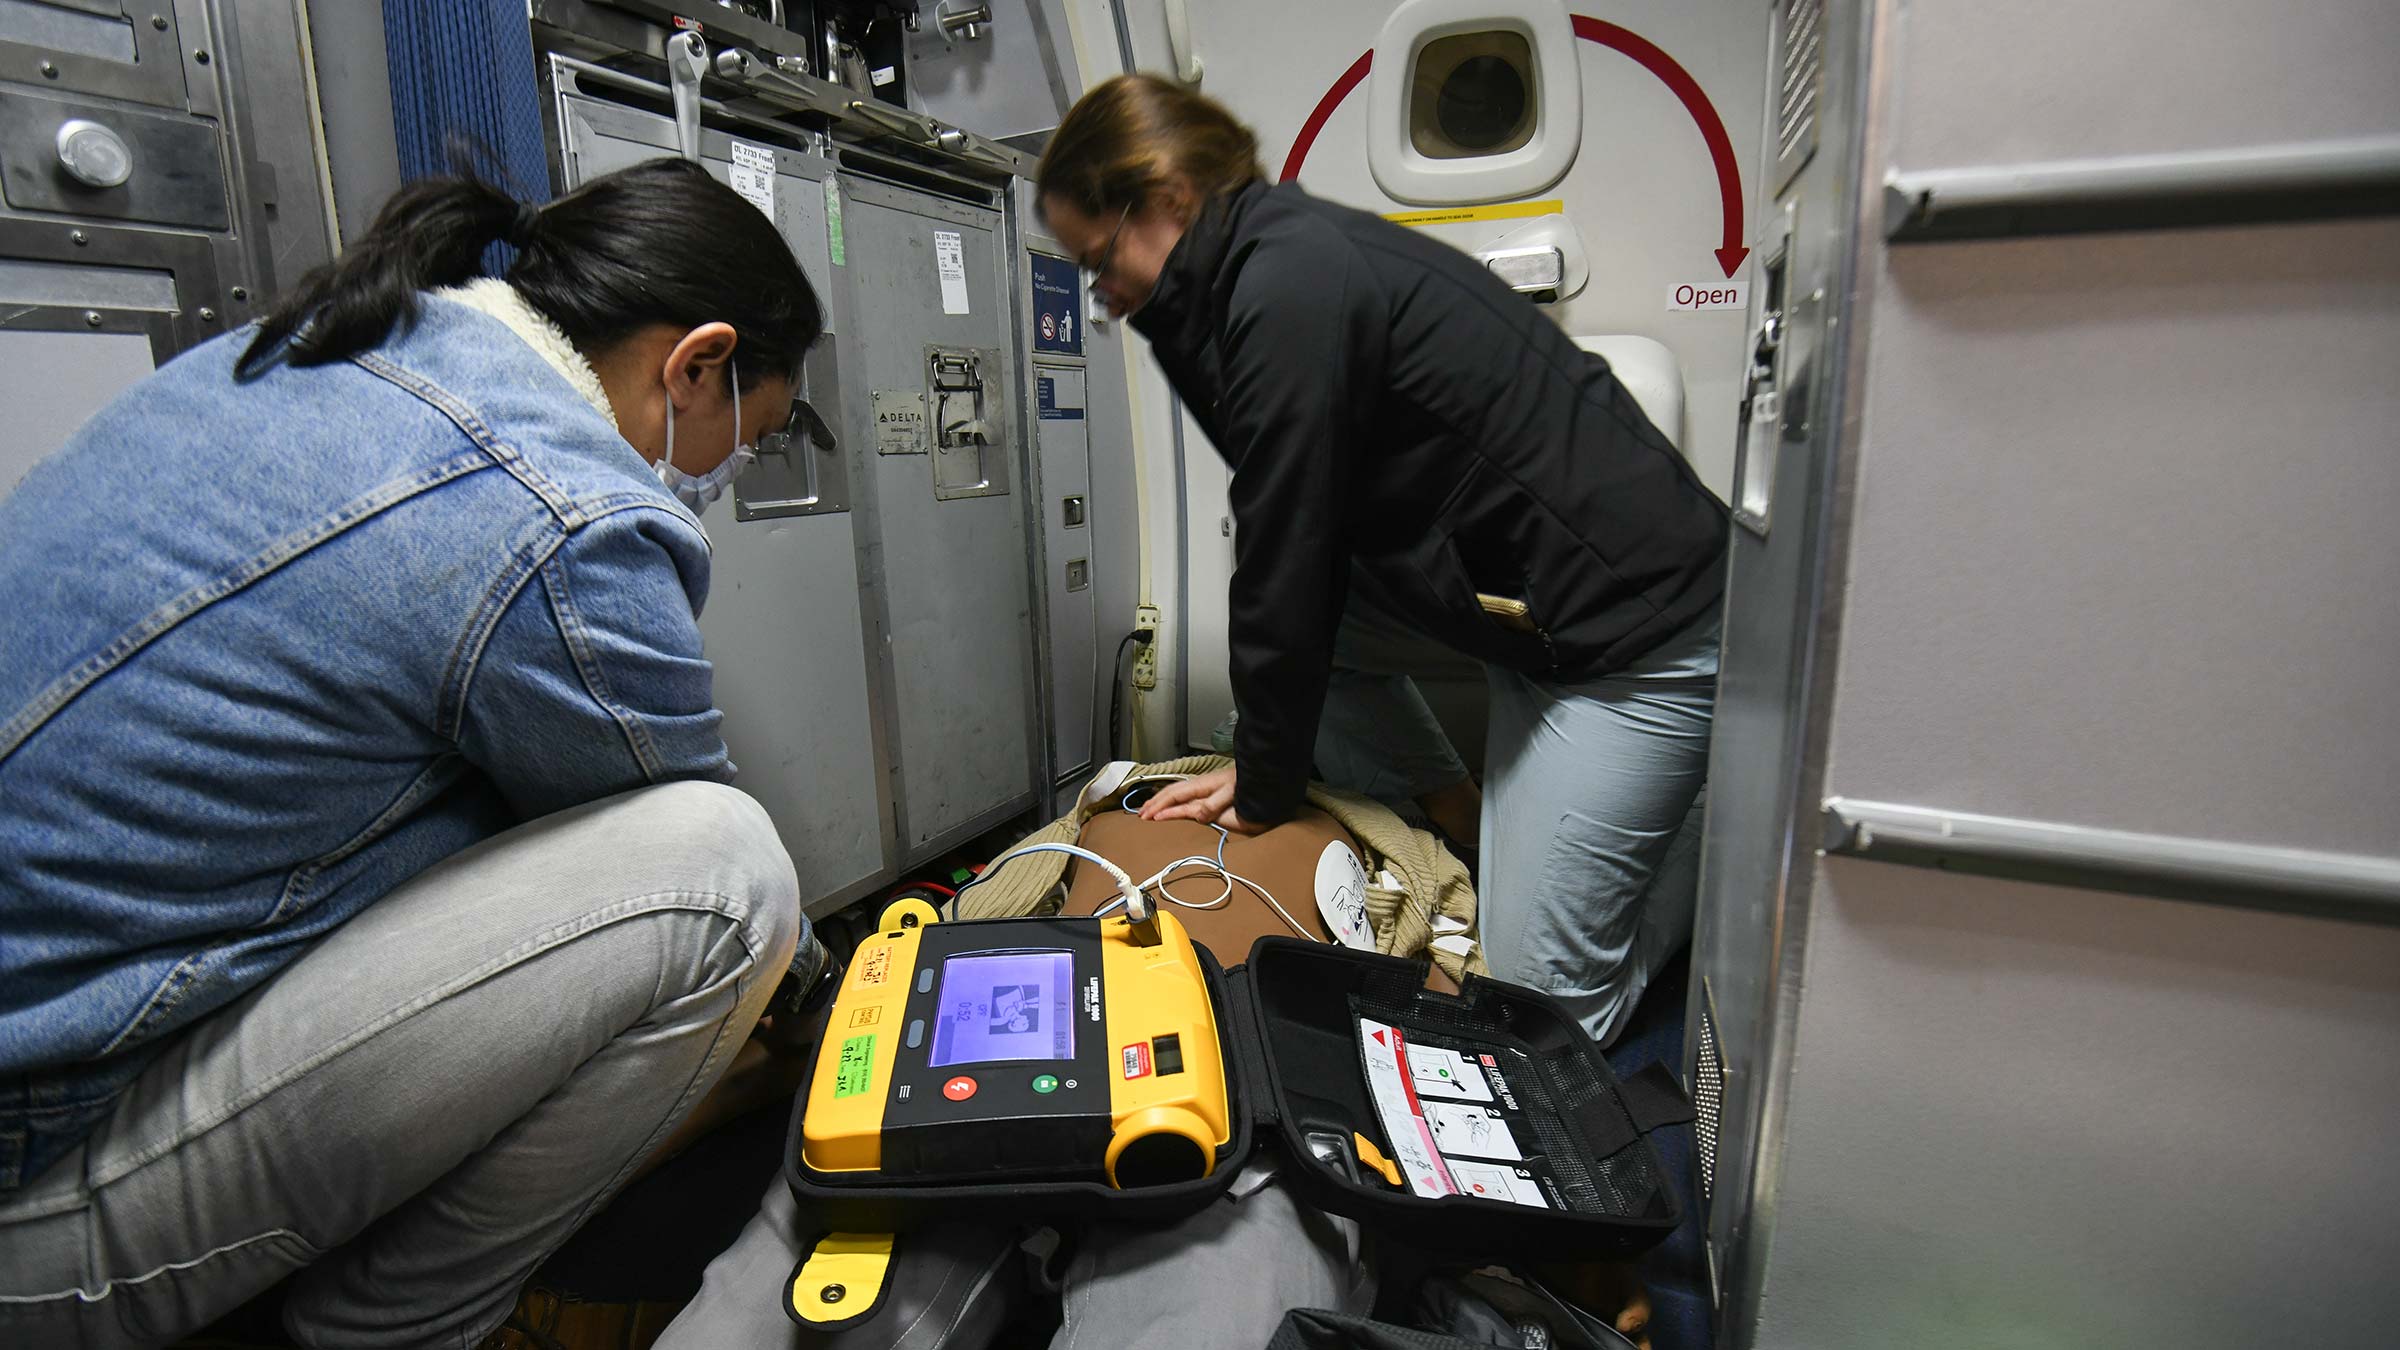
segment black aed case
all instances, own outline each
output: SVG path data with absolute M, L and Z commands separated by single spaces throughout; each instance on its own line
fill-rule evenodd
M 1424 988 L 1429 964 L 1285 937 L 1257 941 L 1246 964 L 1227 973 L 1199 948 L 1222 1042 L 1231 1112 L 1229 1135 L 1207 1176 L 1119 1188 L 1096 1176 L 1016 1172 L 914 1185 L 885 1175 L 813 1171 L 803 1153 L 804 1099 L 794 1113 L 784 1171 L 806 1225 L 830 1231 L 787 1283 L 785 1307 L 802 1325 L 827 1334 L 867 1325 L 883 1306 L 894 1235 L 975 1218 L 1012 1229 L 1089 1220 L 1166 1224 L 1200 1209 L 1226 1191 L 1261 1140 L 1273 1138 L 1281 1154 L 1280 1182 L 1305 1203 L 1355 1220 L 1380 1239 L 1438 1259 L 1538 1263 L 1631 1257 L 1663 1240 L 1679 1223 L 1679 1200 L 1648 1134 L 1693 1116 L 1687 1097 L 1660 1064 L 1622 1081 L 1572 1016 L 1552 997 L 1527 987 L 1470 975 L 1457 995 Z M 1468 1082 L 1450 1097 L 1412 1096 L 1410 1105 L 1449 1137 L 1393 1138 L 1375 1084 L 1391 1089 L 1389 1064 L 1378 1079 L 1368 1038 L 1387 1028 L 1426 1083 L 1445 1067 Z M 1480 1130 L 1478 1115 L 1510 1142 L 1468 1159 L 1444 1157 L 1448 1194 L 1422 1194 L 1405 1162 Z M 839 1033 L 829 1033 L 816 1053 L 838 1053 Z M 826 1286 L 842 1290 L 832 1301 L 812 1295 Z

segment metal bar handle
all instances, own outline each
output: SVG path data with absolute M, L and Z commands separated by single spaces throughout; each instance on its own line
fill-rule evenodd
M 666 62 L 669 73 L 678 146 L 681 157 L 696 163 L 701 161 L 701 80 L 708 67 L 706 46 L 698 33 L 688 31 L 676 34 L 667 43 Z
M 1894 242 L 2299 220 L 2343 216 L 2400 213 L 2400 136 L 1983 167 L 1889 172 L 1885 184 L 1885 234 Z
M 2400 859 L 2285 848 L 2105 829 L 1835 797 L 1824 801 L 1825 853 L 1881 861 L 1980 872 L 2024 879 L 2378 922 L 2400 924 Z

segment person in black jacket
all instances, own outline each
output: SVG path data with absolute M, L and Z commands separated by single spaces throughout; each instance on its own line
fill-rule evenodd
M 1650 975 L 1688 936 L 1724 577 L 1727 512 L 1599 359 L 1465 254 L 1404 227 L 1263 180 L 1252 135 L 1219 105 L 1157 77 L 1127 75 L 1095 87 L 1060 124 L 1037 171 L 1046 224 L 1092 276 L 1095 297 L 1142 333 L 1177 391 L 1229 466 L 1237 554 L 1229 604 L 1231 680 L 1238 713 L 1235 767 L 1162 790 L 1144 813 L 1257 831 L 1295 813 L 1314 765 L 1339 786 L 1421 801 L 1454 838 L 1479 845 L 1482 941 L 1497 974 L 1559 995 L 1604 1042 L 1619 1029 Z M 1477 825 L 1477 787 L 1411 682 L 1402 649 L 1431 643 L 1481 662 L 1491 690 L 1491 725 Z

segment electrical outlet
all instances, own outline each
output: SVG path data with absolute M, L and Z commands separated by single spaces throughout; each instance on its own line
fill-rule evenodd
M 1158 685 L 1157 637 L 1162 626 L 1162 614 L 1156 606 L 1143 605 L 1137 608 L 1136 630 L 1151 633 L 1151 641 L 1137 646 L 1130 678 L 1133 687 L 1139 690 L 1154 690 Z

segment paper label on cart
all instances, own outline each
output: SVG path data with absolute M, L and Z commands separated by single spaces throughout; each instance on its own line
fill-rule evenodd
M 1337 840 L 1328 844 L 1319 861 L 1314 878 L 1318 907 L 1330 930 L 1343 945 L 1359 950 L 1374 951 L 1375 942 L 1365 903 L 1366 874 L 1357 854 L 1347 845 Z
M 1359 1023 L 1366 1079 L 1394 1159 L 1399 1163 L 1413 1193 L 1421 1196 L 1438 1197 L 1457 1193 L 1420 1110 L 1405 1067 L 1408 1048 L 1399 1029 L 1363 1017 Z
M 1407 1048 L 1407 1061 L 1414 1089 L 1422 1094 L 1465 1099 L 1480 1102 L 1492 1100 L 1492 1095 L 1479 1069 L 1472 1067 L 1456 1052 L 1438 1047 L 1414 1045 Z
M 771 150 L 734 141 L 731 145 L 731 166 L 728 172 L 728 184 L 739 194 L 759 209 L 771 220 L 775 219 L 775 158 Z
M 1438 1150 L 1445 1155 L 1513 1161 L 1521 1160 L 1523 1155 L 1505 1121 L 1497 1112 L 1485 1107 L 1429 1101 L 1422 1103 L 1425 1117 L 1432 1131 Z
M 964 315 L 970 312 L 963 252 L 963 237 L 960 232 L 936 231 L 933 236 L 944 314 Z
M 1526 1169 L 1488 1163 L 1453 1161 L 1448 1165 L 1462 1195 L 1546 1209 L 1550 1208 L 1538 1180 Z

